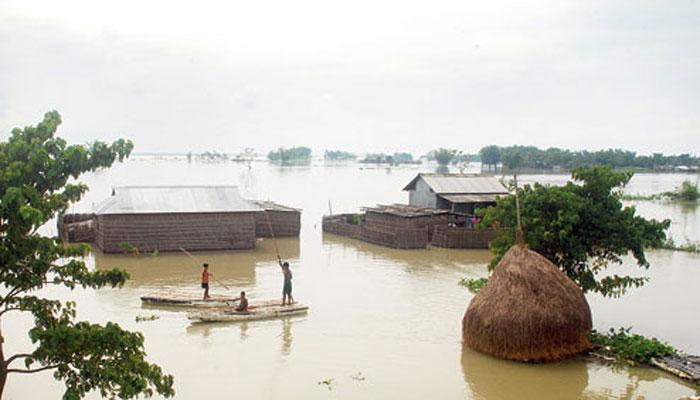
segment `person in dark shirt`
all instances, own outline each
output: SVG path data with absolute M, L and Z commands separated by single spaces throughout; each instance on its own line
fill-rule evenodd
M 282 304 L 283 306 L 287 304 L 291 305 L 294 301 L 292 294 L 292 273 L 288 262 L 283 262 L 279 259 L 279 263 L 282 269 L 283 277 L 284 277 L 283 290 Z

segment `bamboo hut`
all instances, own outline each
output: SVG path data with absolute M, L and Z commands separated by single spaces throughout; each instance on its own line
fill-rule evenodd
M 323 217 L 322 231 L 342 236 L 350 237 L 367 242 L 389 247 L 403 249 L 425 249 L 430 242 L 434 227 L 438 225 L 447 225 L 448 211 L 429 208 L 421 208 L 398 204 L 391 205 L 378 205 L 374 207 L 364 207 L 364 214 L 346 214 L 327 216 Z
M 260 212 L 255 215 L 255 227 L 256 237 L 260 238 L 281 237 L 299 237 L 301 222 L 300 224 L 301 210 L 283 205 L 270 201 L 263 201 L 253 200 L 250 202 L 265 212 Z
M 511 360 L 536 362 L 560 360 L 582 352 L 590 347 L 588 335 L 592 327 L 590 308 L 580 288 L 550 261 L 520 243 L 510 249 L 496 267 L 486 286 L 473 298 L 463 318 L 463 339 L 465 344 L 478 351 L 497 357 Z
M 117 253 L 125 251 L 125 247 L 137 249 L 141 251 L 177 251 L 181 248 L 192 250 L 210 250 L 251 249 L 255 247 L 255 214 L 262 212 L 259 207 L 241 198 L 236 186 L 132 186 L 115 188 L 114 194 L 99 206 L 95 214 L 95 243 L 106 253 Z

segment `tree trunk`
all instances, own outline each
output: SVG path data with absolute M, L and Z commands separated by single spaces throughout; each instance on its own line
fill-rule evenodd
M 2 335 L 2 331 L 1 318 L 0 321 L 0 400 L 2 397 L 7 377 L 7 366 L 5 362 L 4 349 L 4 336 Z

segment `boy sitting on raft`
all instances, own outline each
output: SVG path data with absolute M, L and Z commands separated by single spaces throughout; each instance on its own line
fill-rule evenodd
M 246 296 L 246 292 L 241 290 L 240 295 L 239 305 L 235 308 L 235 312 L 240 313 L 248 313 L 248 300 Z

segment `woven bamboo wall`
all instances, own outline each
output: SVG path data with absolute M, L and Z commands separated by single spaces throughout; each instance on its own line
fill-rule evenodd
M 256 237 L 261 237 L 266 238 L 271 237 L 270 228 L 270 224 L 276 237 L 298 237 L 300 230 L 300 219 L 301 213 L 297 211 L 268 210 L 264 212 L 259 212 L 255 214 L 255 233 Z M 269 217 L 269 226 L 268 224 Z
M 349 215 L 339 215 L 323 218 L 322 228 L 324 232 L 332 233 L 341 236 L 348 237 L 383 246 L 401 249 L 413 249 L 426 248 L 428 243 L 428 233 L 427 229 L 412 229 L 398 228 L 386 225 L 372 226 L 368 224 L 357 225 L 346 222 Z
M 65 214 L 60 216 L 57 221 L 58 232 L 63 241 L 69 243 L 88 243 L 93 242 L 95 238 L 94 221 L 95 215 L 86 213 L 82 214 Z
M 431 240 L 434 226 L 440 226 L 447 225 L 447 214 L 418 216 L 408 217 L 385 213 L 380 213 L 369 211 L 366 214 L 366 226 L 371 229 L 385 231 L 406 230 L 426 230 L 428 233 L 428 240 Z
M 435 226 L 431 241 L 431 245 L 438 247 L 451 248 L 482 249 L 488 249 L 489 242 L 496 237 L 497 232 L 493 229 L 478 229 L 461 227 Z
M 361 239 L 362 225 L 351 224 L 346 222 L 348 216 L 352 216 L 354 214 L 342 214 L 344 215 L 324 216 L 322 220 L 322 231 L 346 237 L 357 239 Z
M 127 243 L 142 252 L 163 251 L 179 251 L 180 247 L 189 250 L 210 250 L 251 249 L 255 247 L 255 218 L 254 213 L 243 212 L 239 213 L 203 213 L 181 214 L 160 214 L 98 215 L 96 219 L 96 244 L 106 253 L 119 253 L 123 251 L 119 243 Z

